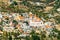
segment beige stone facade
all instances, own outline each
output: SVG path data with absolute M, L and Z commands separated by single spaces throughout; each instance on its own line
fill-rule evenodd
M 0 2 L 8 2 L 10 0 L 0 0 Z

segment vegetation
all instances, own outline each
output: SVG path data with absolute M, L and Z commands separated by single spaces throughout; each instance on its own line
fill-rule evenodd
M 29 3 L 28 1 L 23 1 L 19 4 L 16 1 L 12 2 L 12 4 L 9 5 L 9 6 L 6 6 L 5 3 L 2 3 L 1 8 L 0 8 L 1 10 L 0 10 L 1 12 L 8 12 L 9 11 L 9 12 L 15 12 L 16 13 L 32 12 L 34 14 L 38 15 L 38 17 L 43 17 L 44 19 L 51 19 L 51 18 L 49 18 L 49 16 L 46 15 L 51 14 L 54 15 L 56 13 L 60 15 L 59 12 L 57 12 L 57 8 L 60 8 L 60 0 L 55 0 L 55 3 L 52 5 L 54 7 L 50 10 L 49 11 L 47 10 L 48 11 L 47 13 L 44 13 L 45 12 L 45 9 L 46 7 L 49 6 L 49 3 L 51 0 L 46 0 L 46 4 L 47 6 L 45 7 L 45 6 L 36 6 L 36 5 L 33 5 Z M 35 31 L 33 29 L 32 32 L 30 33 L 30 36 L 27 36 L 25 37 L 26 40 L 45 40 L 46 39 L 47 40 L 50 40 L 46 38 L 50 38 L 51 40 L 53 40 L 53 38 L 57 38 L 57 40 L 60 40 L 60 31 L 55 28 L 53 29 L 53 31 L 50 33 L 50 35 L 46 36 L 46 32 L 45 31 L 40 31 L 41 32 L 41 34 L 37 34 L 37 33 L 35 33 Z M 11 40 L 12 38 L 11 37 L 12 34 L 16 39 L 18 35 L 20 35 L 19 31 L 17 31 L 17 33 L 13 32 L 12 33 L 9 33 L 4 31 L 4 32 L 2 36 L 3 36 L 3 39 L 4 37 L 6 38 L 7 37 L 9 36 L 9 39 Z M 60 16 L 54 16 L 54 17 L 51 17 L 56 20 L 56 24 L 60 24 Z M 16 25 L 19 23 L 16 20 L 13 20 L 13 22 Z M 20 8 L 21 5 L 23 5 L 25 7 L 25 9 L 24 8 Z M 3 22 L 0 22 L 0 25 L 2 25 L 3 24 Z M 29 24 L 26 21 L 27 25 Z M 24 10 L 27 9 L 28 11 Z M 26 8 L 26 7 L 28 7 Z M 7 20 L 9 20 L 7 19 Z M 59 21 L 57 22 L 57 21 Z M 9 23 L 7 22 L 7 23 Z M 47 5 L 48 4 L 48 5 Z M 28 8 L 28 9 L 27 8 Z M 41 11 L 40 11 L 41 10 Z M 48 21 L 48 20 L 47 20 Z M 16 31 L 16 30 L 15 30 Z M 57 34 L 56 34 L 57 33 Z M 31 36 L 31 37 L 30 37 Z

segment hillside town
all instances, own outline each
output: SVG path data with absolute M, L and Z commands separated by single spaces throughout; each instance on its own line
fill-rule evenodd
M 47 0 L 34 0 L 36 1 L 32 0 L 0 0 L 0 40 L 60 40 L 60 0 L 49 0 L 51 1 Z

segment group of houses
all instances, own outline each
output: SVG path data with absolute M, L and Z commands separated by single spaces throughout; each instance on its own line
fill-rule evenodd
M 43 31 L 51 32 L 53 30 L 54 24 L 54 23 L 49 21 L 45 21 L 41 18 L 40 18 L 36 15 L 31 12 L 27 13 L 20 13 L 22 14 L 16 13 L 7 13 L 1 12 L 0 15 L 0 28 L 1 26 L 0 30 L 1 32 L 5 31 L 9 32 L 13 32 L 13 30 L 17 29 L 23 34 L 28 34 L 33 30 L 35 30 L 37 32 L 41 30 L 41 31 L 45 30 Z M 2 29 L 1 30 L 1 28 L 2 28 Z

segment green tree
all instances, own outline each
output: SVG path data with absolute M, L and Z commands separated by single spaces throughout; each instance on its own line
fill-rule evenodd
M 19 4 L 15 1 L 13 1 L 12 5 L 17 5 Z
M 56 9 L 60 7 L 60 0 L 55 0 L 55 2 L 54 6 Z
M 40 40 L 40 37 L 37 35 L 38 34 L 34 32 L 36 31 L 32 30 L 31 34 L 32 40 Z

